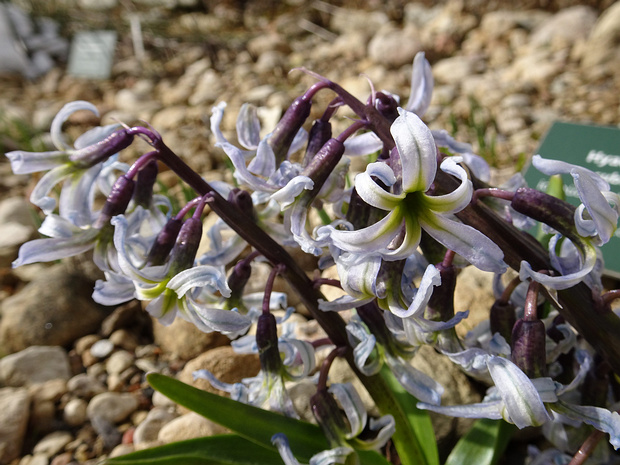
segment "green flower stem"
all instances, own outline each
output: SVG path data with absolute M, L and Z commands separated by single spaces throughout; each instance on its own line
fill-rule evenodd
M 352 349 L 348 341 L 344 320 L 337 313 L 321 311 L 318 307 L 318 300 L 325 297 L 314 287 L 312 282 L 291 256 L 263 230 L 236 207 L 221 196 L 197 173 L 167 147 L 162 141 L 158 140 L 155 144 L 159 154 L 159 159 L 177 174 L 200 195 L 211 195 L 208 204 L 234 231 L 268 259 L 274 265 L 285 265 L 280 274 L 298 293 L 307 309 L 325 331 L 332 342 L 339 347 L 348 347 L 346 359 L 353 370 L 362 382 L 383 414 L 390 414 L 395 418 L 396 432 L 393 439 L 403 465 L 433 465 L 435 463 L 427 461 L 415 432 L 407 416 L 390 386 L 380 374 L 368 377 L 359 372 L 353 360 Z

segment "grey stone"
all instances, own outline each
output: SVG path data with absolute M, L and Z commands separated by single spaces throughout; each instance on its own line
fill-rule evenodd
M 101 382 L 94 377 L 85 373 L 81 373 L 71 378 L 67 383 L 67 388 L 72 394 L 85 399 L 90 399 L 96 395 L 105 392 L 106 388 Z
M 128 393 L 104 392 L 93 397 L 90 401 L 87 408 L 87 415 L 91 420 L 96 417 L 101 418 L 111 423 L 118 423 L 129 417 L 138 407 L 138 401 L 136 396 Z
M 149 411 L 147 416 L 136 428 L 133 437 L 134 445 L 139 448 L 143 445 L 156 442 L 158 440 L 158 436 L 162 427 L 171 421 L 177 416 L 166 409 L 156 407 Z
M 106 314 L 104 309 L 93 302 L 91 298 L 93 283 L 79 275 L 69 273 L 61 263 L 48 268 L 36 275 L 35 279 L 14 295 L 4 300 L 0 306 L 0 351 L 11 353 L 19 351 L 33 345 L 68 346 L 80 337 L 96 331 Z
M 22 351 L 6 356 L 0 360 L 0 383 L 9 386 L 27 386 L 56 379 L 61 379 L 68 380 L 71 374 L 68 356 L 65 350 L 60 347 L 52 346 L 32 346 Z
M 30 399 L 27 390 L 23 388 L 4 388 L 0 390 L 0 463 L 9 463 L 19 457 L 25 436 L 29 418 L 29 411 Z

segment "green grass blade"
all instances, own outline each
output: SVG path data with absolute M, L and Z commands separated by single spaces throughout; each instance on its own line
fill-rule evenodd
M 494 465 L 502 455 L 507 446 L 516 427 L 502 420 L 497 420 L 481 419 L 476 422 L 471 429 L 457 444 L 448 457 L 445 465 L 461 465 L 467 463 L 479 465 Z
M 139 451 L 106 460 L 105 465 L 234 465 L 271 465 L 282 461 L 278 453 L 251 442 L 237 435 L 220 435 L 182 441 Z

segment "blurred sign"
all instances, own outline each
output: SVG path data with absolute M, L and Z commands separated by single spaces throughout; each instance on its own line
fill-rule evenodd
M 97 79 L 106 79 L 110 77 L 112 64 L 117 37 L 115 31 L 91 31 L 89 32 L 80 32 L 75 35 L 72 41 L 68 66 L 68 73 L 74 76 Z
M 560 160 L 587 168 L 597 173 L 610 184 L 611 191 L 620 193 L 620 128 L 556 122 L 549 130 L 539 148 L 538 153 L 544 158 Z M 604 257 L 606 273 L 620 279 L 620 230 L 619 228 L 609 242 L 601 248 Z M 529 167 L 525 177 L 528 185 L 542 191 L 546 190 L 548 177 L 537 171 L 534 167 Z M 571 175 L 563 175 L 565 199 L 577 207 L 580 203 Z

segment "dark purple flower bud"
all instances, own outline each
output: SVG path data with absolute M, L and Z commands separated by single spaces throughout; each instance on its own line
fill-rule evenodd
M 288 151 L 295 137 L 299 130 L 310 115 L 311 107 L 312 103 L 311 98 L 305 95 L 296 98 L 280 120 L 276 126 L 268 140 L 269 144 L 273 150 L 275 155 L 277 165 L 287 158 Z
M 191 217 L 185 221 L 181 227 L 174 246 L 171 253 L 171 274 L 176 274 L 193 266 L 196 255 L 202 236 L 202 222 L 197 218 Z
M 398 110 L 399 105 L 393 97 L 382 92 L 377 92 L 375 95 L 376 100 L 375 107 L 390 123 L 394 122 L 399 115 Z
M 307 166 L 313 158 L 323 146 L 332 136 L 331 122 L 320 119 L 314 122 L 309 134 L 308 142 L 302 165 Z
M 519 319 L 514 326 L 512 333 L 512 360 L 528 377 L 532 378 L 545 377 L 547 372 L 546 357 L 545 327 L 543 322 L 539 320 L 529 320 Z
M 490 328 L 492 334 L 498 333 L 505 338 L 505 339 L 510 345 L 512 338 L 512 331 L 516 321 L 515 307 L 511 302 L 507 302 L 500 300 L 496 300 L 492 306 L 490 312 Z
M 310 403 L 312 410 L 314 416 L 324 433 L 330 444 L 334 447 L 341 445 L 341 438 L 346 429 L 343 416 L 336 401 L 326 388 L 319 388 L 315 394 L 310 399 Z
M 244 213 L 246 216 L 254 221 L 256 220 L 256 215 L 252 198 L 250 193 L 244 190 L 236 188 L 230 191 L 228 198 L 228 201 L 238 207 L 240 211 Z
M 262 370 L 269 373 L 279 373 L 282 366 L 278 345 L 278 338 L 276 320 L 272 314 L 264 311 L 258 318 L 256 334 L 256 341 Z
M 160 232 L 152 245 L 147 258 L 147 264 L 151 266 L 158 266 L 164 264 L 172 249 L 173 248 L 180 230 L 183 223 L 182 220 L 175 218 L 170 218 Z
M 546 224 L 573 241 L 582 242 L 576 231 L 574 221 L 574 215 L 576 208 L 570 204 L 560 199 L 534 189 L 528 188 L 519 188 L 515 193 L 510 205 L 518 212 L 523 214 L 533 219 Z
M 134 181 L 124 176 L 120 176 L 113 186 L 111 192 L 108 197 L 96 222 L 95 227 L 100 228 L 108 224 L 111 218 L 124 213 L 133 195 L 135 185 Z
M 72 153 L 69 158 L 78 168 L 88 168 L 104 161 L 111 156 L 128 147 L 133 142 L 134 134 L 131 129 L 126 128 L 122 128 L 100 141 L 96 143 L 78 150 Z
M 374 335 L 378 343 L 386 347 L 391 346 L 394 340 L 393 336 L 386 324 L 381 310 L 377 305 L 376 300 L 356 308 L 357 314 L 368 328 L 370 333 Z
M 226 300 L 226 308 L 230 309 L 235 308 L 245 308 L 242 299 L 245 287 L 251 276 L 252 269 L 250 263 L 245 259 L 239 261 L 234 267 L 227 280 L 232 295 Z
M 325 143 L 304 169 L 302 174 L 311 178 L 314 182 L 314 186 L 309 197 L 314 198 L 318 193 L 327 179 L 341 159 L 345 149 L 344 143 L 337 139 L 332 138 Z
M 148 209 L 151 205 L 153 194 L 153 189 L 159 170 L 157 161 L 154 158 L 138 171 L 136 182 L 136 187 L 134 193 L 134 200 L 136 204 Z

